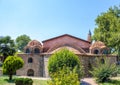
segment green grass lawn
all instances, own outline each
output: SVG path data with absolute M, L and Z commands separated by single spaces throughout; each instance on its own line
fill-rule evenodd
M 15 78 L 19 78 L 17 76 L 13 76 L 13 80 L 11 81 L 9 81 L 7 76 L 0 76 L 0 85 L 15 85 L 14 80 Z M 47 85 L 47 80 L 41 80 L 33 79 L 33 85 Z

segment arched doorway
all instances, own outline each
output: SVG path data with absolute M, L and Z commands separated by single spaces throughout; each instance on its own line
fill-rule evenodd
M 34 76 L 34 71 L 31 69 L 30 68 L 27 72 L 27 76 Z

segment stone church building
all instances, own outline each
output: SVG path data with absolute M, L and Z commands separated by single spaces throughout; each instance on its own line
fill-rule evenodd
M 89 76 L 89 69 L 91 69 L 91 64 L 94 64 L 97 57 L 101 59 L 101 61 L 104 61 L 103 57 L 106 56 L 110 59 L 111 63 L 116 63 L 116 56 L 112 55 L 109 54 L 109 48 L 107 48 L 103 42 L 99 41 L 97 41 L 93 43 L 91 43 L 91 33 L 88 34 L 88 39 L 86 40 L 81 39 L 77 37 L 66 34 L 56 37 L 46 40 L 41 43 L 39 41 L 35 40 L 30 41 L 24 49 L 24 53 L 20 54 L 18 54 L 24 61 L 24 67 L 16 71 L 17 75 L 26 76 L 30 76 L 45 77 L 49 77 L 48 70 L 47 65 L 48 67 L 48 60 L 51 55 L 57 51 L 63 48 L 66 48 L 73 52 L 78 56 L 84 67 L 84 70 L 85 76 Z

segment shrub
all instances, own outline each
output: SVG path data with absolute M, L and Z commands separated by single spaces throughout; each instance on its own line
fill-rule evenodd
M 72 72 L 69 67 L 64 67 L 63 69 L 58 71 L 59 72 L 56 72 L 51 75 L 52 76 L 52 80 L 47 83 L 50 85 L 80 85 L 80 83 L 78 79 L 78 75 L 75 71 L 75 68 Z
M 33 84 L 33 80 L 29 78 L 18 78 L 15 80 L 15 84 L 18 85 L 32 85 Z
M 78 57 L 79 56 L 77 56 L 72 52 L 65 48 L 63 49 L 62 49 L 58 51 L 49 58 L 48 64 L 48 68 L 49 74 L 51 74 L 60 70 L 61 68 L 62 70 L 64 66 L 69 67 L 70 67 L 71 70 L 75 68 L 76 66 L 76 72 L 78 73 L 79 77 L 82 76 L 83 72 L 82 74 L 82 66 Z
M 103 59 L 105 60 L 104 63 L 101 63 L 101 60 L 98 58 L 96 62 L 97 62 L 95 67 L 94 65 L 93 67 L 93 71 L 91 71 L 91 74 L 95 77 L 97 82 L 105 82 L 109 80 L 109 76 L 110 78 L 113 74 L 117 73 L 117 71 L 116 64 L 111 64 L 109 59 L 105 58 Z

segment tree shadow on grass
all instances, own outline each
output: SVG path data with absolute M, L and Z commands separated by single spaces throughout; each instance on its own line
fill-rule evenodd
M 10 79 L 5 79 L 3 80 L 9 83 L 15 83 L 15 79 L 9 80 Z

